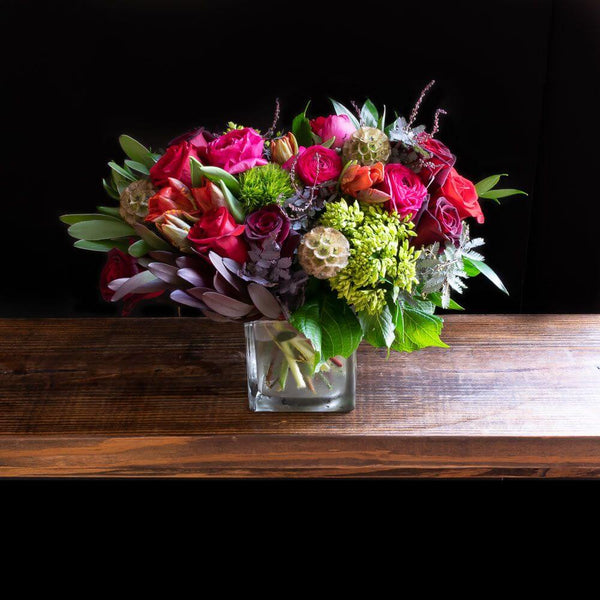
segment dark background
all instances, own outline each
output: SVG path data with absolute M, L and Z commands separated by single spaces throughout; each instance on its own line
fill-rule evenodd
M 407 116 L 426 81 L 437 79 L 437 84 L 426 100 L 418 121 L 430 125 L 436 107 L 447 109 L 439 136 L 458 156 L 457 170 L 475 181 L 493 173 L 510 173 L 503 185 L 523 189 L 530 194 L 504 200 L 502 207 L 484 199 L 485 225 L 472 228 L 486 239 L 484 255 L 512 292 L 508 298 L 479 276 L 461 300 L 471 312 L 600 312 L 600 256 L 598 233 L 600 206 L 597 189 L 600 32 L 600 3 L 595 0 L 444 0 L 349 3 L 307 0 L 302 2 L 89 0 L 53 4 L 5 0 L 2 46 L 3 148 L 3 241 L 0 316 L 76 316 L 117 314 L 117 307 L 101 302 L 97 282 L 105 255 L 76 250 L 57 216 L 66 212 L 92 212 L 97 204 L 109 204 L 101 185 L 109 159 L 123 159 L 116 138 L 126 132 L 157 150 L 178 133 L 200 124 L 219 131 L 228 120 L 267 130 L 272 120 L 275 97 L 281 98 L 283 126 L 312 99 L 312 116 L 329 113 L 328 95 L 346 103 L 370 99 Z M 168 305 L 139 308 L 137 315 L 175 314 Z

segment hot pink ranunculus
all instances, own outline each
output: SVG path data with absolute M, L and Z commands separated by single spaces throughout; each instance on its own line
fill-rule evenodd
M 398 163 L 394 163 L 385 165 L 384 176 L 384 181 L 376 186 L 379 189 L 388 194 L 392 198 L 385 204 L 388 211 L 396 211 L 402 218 L 410 214 L 412 219 L 415 218 L 428 194 L 427 190 L 417 175 L 410 168 Z
M 264 140 L 253 128 L 243 128 L 230 131 L 209 143 L 206 149 L 207 159 L 210 165 L 219 167 L 232 174 L 240 173 L 257 166 L 266 165 L 267 161 L 263 158 Z
M 347 115 L 332 115 L 325 117 L 321 116 L 309 121 L 313 132 L 320 136 L 323 142 L 335 137 L 332 148 L 341 148 L 345 142 L 356 129 Z
M 331 180 L 337 179 L 341 173 L 343 167 L 341 158 L 336 151 L 319 145 L 315 145 L 307 148 L 300 147 L 298 154 L 290 159 L 284 166 L 284 168 L 290 168 L 291 164 L 295 162 L 295 172 L 306 185 L 316 185 Z

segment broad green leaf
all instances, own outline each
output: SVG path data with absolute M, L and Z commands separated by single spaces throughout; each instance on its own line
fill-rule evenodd
M 125 154 L 132 160 L 142 164 L 149 169 L 154 165 L 155 161 L 151 154 L 150 150 L 140 143 L 128 135 L 121 135 L 119 138 L 119 142 Z
M 469 260 L 463 257 L 463 267 L 466 274 L 470 277 L 474 277 L 480 274 L 480 270 Z
M 220 180 L 218 183 L 223 193 L 227 207 L 229 211 L 237 223 L 243 223 L 245 219 L 245 213 L 244 209 L 241 204 L 228 188 L 224 180 Z
M 315 366 L 320 362 L 322 342 L 322 333 L 320 321 L 320 307 L 319 300 L 315 298 L 307 302 L 290 316 L 290 324 L 311 341 L 314 350 L 316 354 L 315 359 Z
M 435 306 L 442 307 L 442 294 L 439 292 L 431 292 L 427 297 Z M 457 310 L 463 310 L 465 309 L 452 299 L 450 299 L 448 309 Z
M 397 334 L 396 339 L 392 347 L 394 350 L 409 352 L 431 346 L 448 348 L 448 346 L 439 337 L 443 325 L 443 321 L 439 316 L 432 315 L 407 305 L 403 307 L 403 318 L 404 322 L 403 333 L 403 337 Z
M 324 297 L 321 306 L 321 314 L 322 344 L 321 348 L 322 360 L 327 360 L 332 357 L 339 356 L 347 358 L 357 349 L 363 337 L 362 329 L 357 317 L 347 303 L 338 299 L 333 294 L 329 294 Z
M 373 346 L 379 348 L 388 348 L 393 344 L 395 337 L 395 326 L 393 318 L 389 308 L 385 305 L 385 309 L 378 315 L 370 315 L 362 311 L 357 315 L 364 335 L 364 339 Z
M 337 115 L 347 115 L 354 126 L 358 129 L 360 126 L 359 120 L 357 118 L 353 113 L 340 103 L 330 98 L 335 111 Z
M 475 184 L 475 186 L 478 196 L 480 196 L 484 193 L 490 190 L 496 186 L 502 176 L 507 176 L 507 174 L 496 174 L 488 177 L 482 180 Z
M 129 177 L 125 177 L 120 174 L 114 170 L 112 170 L 112 181 L 120 200 L 120 194 L 122 194 L 125 188 L 127 188 L 132 182 Z
M 122 219 L 112 216 L 105 214 L 101 214 L 94 213 L 90 214 L 69 214 L 63 215 L 59 217 L 62 222 L 66 224 L 72 225 L 78 223 L 86 221 L 104 220 L 114 222 L 123 223 Z
M 312 132 L 309 119 L 305 115 L 305 113 L 301 113 L 295 117 L 292 123 L 292 131 L 297 141 L 300 146 L 309 146 L 313 145 Z
M 386 106 L 384 105 L 382 114 L 379 119 L 377 126 L 377 128 L 383 131 L 385 129 L 386 111 Z
M 467 258 L 463 256 L 463 262 L 466 266 L 468 264 L 476 269 L 493 283 L 502 291 L 508 295 L 509 293 L 497 274 L 485 263 L 481 261 Z
M 127 224 L 111 218 L 107 219 L 104 216 L 98 219 L 82 221 L 72 225 L 68 230 L 69 235 L 78 239 L 91 240 L 99 240 L 110 239 L 128 236 L 135 235 L 135 231 Z
M 214 183 L 224 182 L 227 187 L 234 195 L 238 195 L 240 191 L 240 186 L 238 181 L 235 176 L 218 167 L 202 165 L 196 158 L 190 156 L 190 163 L 192 175 L 192 184 L 195 188 L 201 185 L 201 177 L 203 176 Z
M 127 170 L 114 162 L 110 161 L 108 165 L 111 169 L 123 178 L 131 182 L 136 181 L 136 177 Z
M 371 100 L 367 99 L 364 104 L 361 110 L 361 120 L 366 126 L 373 127 L 377 127 L 379 118 L 379 114 L 377 109 Z
M 125 164 L 131 171 L 135 171 L 148 177 L 150 173 L 148 168 L 143 164 L 139 162 L 131 160 L 124 160 Z
M 121 220 L 120 211 L 118 207 L 117 207 L 96 206 L 97 210 L 101 213 L 106 215 L 115 217 Z
M 127 252 L 128 246 L 128 242 L 121 240 L 99 240 L 95 241 L 83 240 L 79 240 L 74 243 L 74 247 L 92 251 L 107 252 L 114 248 L 116 248 L 124 252 Z
M 128 253 L 132 256 L 138 258 L 145 255 L 152 250 L 152 249 L 144 239 L 140 239 L 129 246 Z

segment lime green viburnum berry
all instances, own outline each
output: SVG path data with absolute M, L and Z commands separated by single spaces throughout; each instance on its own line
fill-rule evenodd
M 349 204 L 343 199 L 338 202 L 328 204 L 321 220 L 323 226 L 337 228 L 350 242 L 350 254 L 348 265 L 329 280 L 332 289 L 358 311 L 364 311 L 372 315 L 379 314 L 385 307 L 389 290 L 395 288 L 411 293 L 413 285 L 419 283 L 416 274 L 416 263 L 420 252 L 410 245 L 409 238 L 415 235 L 412 222 L 407 219 L 401 219 L 397 213 L 389 213 L 381 205 L 363 204 L 356 201 Z
M 277 164 L 270 163 L 266 165 L 252 168 L 244 172 L 239 176 L 240 188 L 239 200 L 243 205 L 247 212 L 251 212 L 271 203 L 283 204 L 284 200 L 292 196 L 294 192 L 288 172 L 284 170 Z

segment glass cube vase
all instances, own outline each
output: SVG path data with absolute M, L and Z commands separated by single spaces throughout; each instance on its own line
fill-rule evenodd
M 347 412 L 353 410 L 355 405 L 355 353 L 348 358 L 336 357 L 328 361 L 315 371 L 314 351 L 309 339 L 297 332 L 287 321 L 273 321 L 262 320 L 245 323 L 247 376 L 249 403 L 250 410 L 257 412 Z

